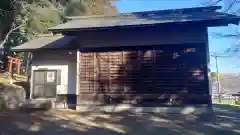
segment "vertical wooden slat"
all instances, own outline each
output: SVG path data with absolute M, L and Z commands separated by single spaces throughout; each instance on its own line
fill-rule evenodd
M 94 60 L 93 64 L 94 62 L 93 68 L 94 66 L 94 82 L 98 80 L 96 79 L 100 78 L 98 76 L 98 71 L 99 73 L 98 69 L 98 65 L 97 61 L 98 63 L 97 53 L 94 53 Z M 94 92 L 98 91 L 96 87 L 96 86 L 95 82 L 93 85 L 95 86 L 93 86 Z
M 151 96 L 143 98 L 153 103 L 163 104 L 167 101 L 161 100 L 157 100 L 158 96 L 157 95 L 165 97 L 165 95 L 169 95 L 175 98 L 177 104 L 184 104 L 196 102 L 205 102 L 198 98 L 192 99 L 193 95 L 199 94 L 199 97 L 204 97 L 208 90 L 205 86 L 205 81 L 200 79 L 198 74 L 204 73 L 202 65 L 204 61 L 201 59 L 204 59 L 201 53 L 201 46 L 197 46 L 193 45 L 189 46 L 185 46 L 165 46 L 161 48 L 155 49 L 150 49 L 146 50 L 140 49 L 132 51 L 104 52 L 97 52 L 99 55 L 98 67 L 96 62 L 96 54 L 90 53 L 86 53 L 82 55 L 81 62 L 81 76 L 91 76 L 91 72 L 89 67 L 92 66 L 94 71 L 100 72 L 99 79 L 103 80 L 105 92 L 109 93 L 113 93 L 120 92 L 124 91 L 127 98 L 130 94 L 134 94 L 140 96 L 144 94 L 153 94 Z M 85 80 L 81 81 L 80 89 L 86 92 L 90 93 L 91 89 L 91 85 L 89 81 L 85 77 Z M 99 84 L 96 77 L 93 78 L 94 86 L 94 91 L 100 91 L 101 87 L 98 87 Z M 195 51 L 183 51 L 186 50 L 192 50 L 187 48 L 194 48 Z M 174 52 L 179 55 L 173 57 Z M 92 60 L 91 54 L 95 55 Z M 92 76 L 96 76 L 95 72 Z M 86 84 L 90 85 L 86 88 Z M 180 65 L 186 65 L 183 67 Z
M 109 52 L 109 57 L 110 65 L 109 70 L 110 76 L 110 80 L 111 92 L 116 92 L 114 93 L 119 92 L 123 90 L 120 90 L 120 86 L 122 86 L 121 77 L 120 67 L 121 65 L 121 52 L 111 52 L 110 54 Z
M 86 93 L 93 92 L 92 85 L 93 78 L 94 74 L 94 67 L 93 60 L 94 62 L 94 57 L 93 53 L 81 53 L 81 63 L 80 68 L 81 66 L 80 72 L 81 76 L 80 74 L 80 81 L 81 79 L 80 86 L 80 90 L 81 88 L 80 92 Z
M 108 89 L 110 92 L 111 86 L 111 81 L 110 68 L 111 68 L 110 63 L 111 65 L 110 60 L 110 52 L 107 52 L 108 64 Z
M 142 68 L 142 64 L 143 60 L 142 57 L 142 53 L 143 51 L 142 50 L 138 50 L 137 53 L 137 59 L 136 57 L 137 63 L 137 69 L 136 69 L 138 73 L 137 73 L 139 77 L 138 78 L 138 83 L 135 85 L 139 87 L 135 88 L 139 91 L 139 93 L 145 88 L 142 89 L 143 84 L 144 86 L 143 82 L 141 82 L 143 78 L 142 77 L 142 71 L 141 73 Z
M 153 76 L 152 76 L 153 78 L 152 78 L 153 80 L 152 79 L 153 82 L 152 85 L 153 85 L 153 89 L 155 89 L 156 86 L 156 74 L 155 73 L 156 73 L 156 64 L 155 64 L 156 63 L 156 50 L 153 50 Z M 154 91 L 154 90 L 153 90 Z
M 124 76 L 123 79 L 124 86 L 123 84 L 124 88 L 124 92 L 126 93 L 127 92 L 126 79 L 126 68 L 125 63 L 126 65 L 125 60 L 126 62 L 125 57 L 125 51 L 122 51 L 122 57 L 121 55 L 122 59 L 122 65 L 123 75 Z

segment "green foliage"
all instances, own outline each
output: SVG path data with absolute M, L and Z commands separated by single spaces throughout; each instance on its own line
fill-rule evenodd
M 32 34 L 35 32 L 36 34 L 43 33 L 47 33 L 47 29 L 52 26 L 57 25 L 61 23 L 61 19 L 60 14 L 56 7 L 51 3 L 47 0 L 31 0 L 31 2 L 32 4 L 27 3 L 28 5 L 22 7 L 22 8 L 20 12 L 24 13 L 20 17 L 22 21 L 20 25 L 23 25 L 23 29 L 25 29 L 25 31 L 31 35 Z M 31 31 L 33 32 L 30 32 Z
M 26 1 L 21 3 L 17 3 L 16 6 L 18 7 L 17 10 L 13 10 L 14 14 L 15 14 L 14 19 L 12 22 L 13 23 L 17 26 L 20 26 L 20 28 L 11 33 L 11 35 L 8 40 L 6 44 L 6 46 L 16 46 L 25 42 L 35 37 L 40 34 L 48 33 L 47 29 L 54 26 L 59 24 L 62 23 L 62 17 L 56 6 L 47 0 L 28 0 Z
M 240 100 L 236 101 L 235 102 L 236 105 L 240 105 Z
M 113 0 L 96 0 L 98 1 L 94 0 L 83 0 L 85 1 L 81 3 L 84 5 L 85 9 L 85 15 L 98 15 L 102 14 L 109 15 L 113 15 L 117 13 L 117 11 L 116 7 L 111 4 L 111 1 Z
M 22 52 L 20 53 L 18 53 L 18 58 L 19 56 L 20 60 L 25 60 L 24 55 L 24 53 Z
M 216 78 L 217 77 L 217 73 L 215 72 L 211 72 L 211 76 L 212 78 Z
M 224 74 L 220 73 L 216 74 L 218 73 L 214 72 L 211 72 L 211 77 L 213 78 L 217 78 L 217 74 L 219 76 L 219 78 L 223 78 L 224 76 Z
M 113 6 L 111 2 L 115 0 L 70 0 L 65 6 L 65 14 L 68 16 L 80 16 L 85 15 L 83 16 L 92 15 L 102 15 L 100 14 L 109 15 L 113 15 L 117 13 L 117 10 L 115 6 Z
M 14 16 L 10 20 L 9 16 L 0 16 L 0 20 L 6 18 L 9 20 L 3 25 L 5 26 L 10 25 L 6 29 L 6 31 L 10 31 L 10 27 L 13 22 L 16 26 L 20 26 L 20 28 L 11 33 L 11 34 L 5 45 L 8 46 L 16 46 L 36 37 L 37 35 L 42 34 L 48 33 L 48 28 L 49 28 L 62 23 L 66 21 L 65 16 L 72 16 L 93 15 L 104 14 L 108 15 L 117 13 L 116 7 L 111 4 L 108 0 L 67 0 L 69 1 L 63 0 L 28 0 L 22 1 L 17 3 L 11 4 L 9 0 L 0 0 L 0 9 L 7 9 L 14 13 L 10 16 Z M 6 35 L 6 32 L 2 34 L 2 36 Z
M 0 0 L 0 10 L 1 8 L 0 13 L 0 40 L 2 40 L 10 28 L 11 24 L 11 23 L 13 20 L 14 19 L 13 12 L 12 12 L 14 9 L 13 4 L 12 6 L 9 2 L 9 0 Z
M 65 15 L 70 16 L 79 16 L 84 15 L 85 11 L 85 8 L 83 4 L 79 1 L 74 1 L 70 3 L 66 6 L 65 13 Z
M 48 28 L 66 22 L 66 16 L 98 15 L 99 14 L 111 15 L 117 13 L 117 8 L 110 3 L 116 0 L 0 0 L 0 42 L 4 47 L 4 55 L 0 56 L 2 61 L 7 61 L 5 56 L 9 55 L 11 47 L 19 45 L 38 36 L 39 34 L 43 34 L 48 33 Z M 24 59 L 23 55 L 19 54 L 23 60 Z

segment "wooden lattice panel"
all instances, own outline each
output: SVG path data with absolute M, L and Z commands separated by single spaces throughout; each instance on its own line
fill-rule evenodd
M 122 58 L 122 52 L 111 52 L 113 53 L 109 53 L 109 78 L 110 76 L 109 80 L 111 93 L 112 92 L 122 93 L 124 90 L 124 86 L 120 84 L 123 84 L 122 80 L 124 79 L 122 78 L 124 74 L 125 73 L 121 70 L 123 65 Z
M 81 57 L 80 70 L 80 81 L 81 91 L 79 92 L 93 92 L 94 84 L 94 75 L 95 77 L 94 70 L 94 53 L 81 53 Z
M 148 100 L 148 102 L 161 102 L 161 103 L 165 102 L 169 95 L 174 95 L 175 99 L 178 104 L 185 104 L 191 102 L 207 102 L 208 86 L 206 78 L 206 58 L 203 46 L 193 46 L 189 47 L 180 45 L 175 47 L 169 46 L 165 46 L 161 48 L 144 49 L 140 49 L 133 51 L 93 52 L 87 52 L 81 53 L 80 77 L 80 93 L 86 93 L 84 99 L 93 100 L 97 94 L 100 102 L 106 102 L 106 97 L 114 99 L 116 97 L 123 102 L 131 102 L 138 97 L 141 97 L 143 101 Z M 98 93 L 93 97 L 87 93 Z M 150 94 L 152 96 L 142 97 L 141 96 L 146 94 Z M 196 98 L 194 95 L 198 95 L 201 100 Z M 118 95 L 124 95 L 121 99 Z M 188 98 L 193 97 L 195 98 Z
M 146 50 L 142 51 L 139 51 L 139 60 L 138 58 L 140 65 L 140 77 L 141 85 L 139 85 L 139 90 L 143 93 L 150 93 L 154 90 L 155 84 L 155 65 L 154 67 L 155 59 L 155 51 L 153 50 Z
M 108 92 L 109 90 L 109 57 L 107 52 L 99 52 L 95 54 L 97 55 L 96 59 L 96 65 L 94 66 L 97 73 L 98 78 L 97 78 L 96 82 L 98 85 L 101 92 L 106 91 L 104 92 Z M 97 89 L 94 91 L 98 91 Z

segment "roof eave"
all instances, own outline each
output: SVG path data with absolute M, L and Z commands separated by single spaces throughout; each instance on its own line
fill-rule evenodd
M 32 52 L 38 50 L 36 49 L 40 49 L 38 48 L 34 49 L 11 49 L 11 51 L 16 52 Z
M 68 50 L 76 50 L 76 48 L 34 48 L 32 49 L 10 49 L 14 52 L 30 52 L 41 51 L 52 50 L 56 51 L 57 50 L 65 50 L 63 51 Z
M 168 25 L 174 25 L 183 24 L 196 23 L 204 25 L 206 27 L 211 27 L 224 26 L 228 26 L 230 24 L 238 25 L 240 21 L 240 17 L 236 17 L 232 18 L 217 19 L 211 20 L 206 20 L 191 22 L 193 21 L 183 22 L 175 22 L 163 23 L 147 24 L 129 25 L 117 26 L 99 27 L 94 27 L 82 28 L 78 28 L 60 29 L 48 29 L 55 34 L 62 33 L 64 34 L 65 33 L 81 31 L 88 30 L 99 30 L 106 29 L 119 28 L 123 28 L 140 27 L 149 27 L 153 26 Z

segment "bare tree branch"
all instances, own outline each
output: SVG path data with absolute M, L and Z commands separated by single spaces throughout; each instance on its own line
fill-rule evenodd
M 225 8 L 227 9 L 222 12 L 227 12 L 232 9 L 234 5 L 240 2 L 240 1 L 236 0 L 232 1 L 230 5 L 227 7 Z M 215 0 L 210 0 L 210 2 L 207 2 L 207 5 L 211 5 L 212 7 L 212 5 L 216 5 L 220 3 L 221 2 L 225 2 L 223 0 L 219 0 L 213 1 Z
M 208 1 L 203 3 L 203 4 L 208 6 L 211 5 L 209 6 L 216 5 L 222 1 L 223 0 L 216 0 L 218 1 L 212 0 L 206 0 Z
M 233 6 L 236 2 L 238 0 L 234 0 L 229 6 L 230 7 L 226 7 L 228 8 L 223 12 L 228 12 Z
M 215 33 L 214 32 L 214 36 L 218 38 L 239 38 L 240 37 L 240 33 L 229 34 Z
M 215 5 L 221 2 L 223 0 L 218 0 L 213 3 Z
M 24 25 L 24 23 L 20 25 L 16 26 L 16 22 L 14 20 L 14 23 L 13 21 L 10 29 L 5 36 L 3 40 L 3 41 L 0 42 L 0 48 L 2 48 L 6 42 L 7 42 L 9 38 L 12 33 L 20 28 Z M 17 1 L 13 0 L 10 0 L 10 1 L 12 5 L 14 10 L 11 12 L 15 12 L 16 10 L 16 5 L 13 3 L 17 3 L 21 4 L 21 8 L 26 9 L 33 8 L 29 6 L 25 3 L 27 1 L 21 0 Z M 29 30 L 35 35 L 37 34 L 33 31 L 29 29 L 27 30 Z M 28 14 L 25 15 L 28 16 Z M 30 5 L 33 6 L 35 5 Z M 2 10 L 1 8 L 0 11 Z
M 0 48 L 2 48 L 7 41 L 8 41 L 9 37 L 12 33 L 13 32 L 21 27 L 21 25 L 20 25 L 16 27 L 15 28 L 15 24 L 13 23 L 11 28 L 6 35 L 4 39 L 0 44 Z
M 0 12 L 2 16 L 6 14 L 8 15 L 12 13 L 13 12 L 15 11 L 6 10 L 2 9 L 0 9 Z

